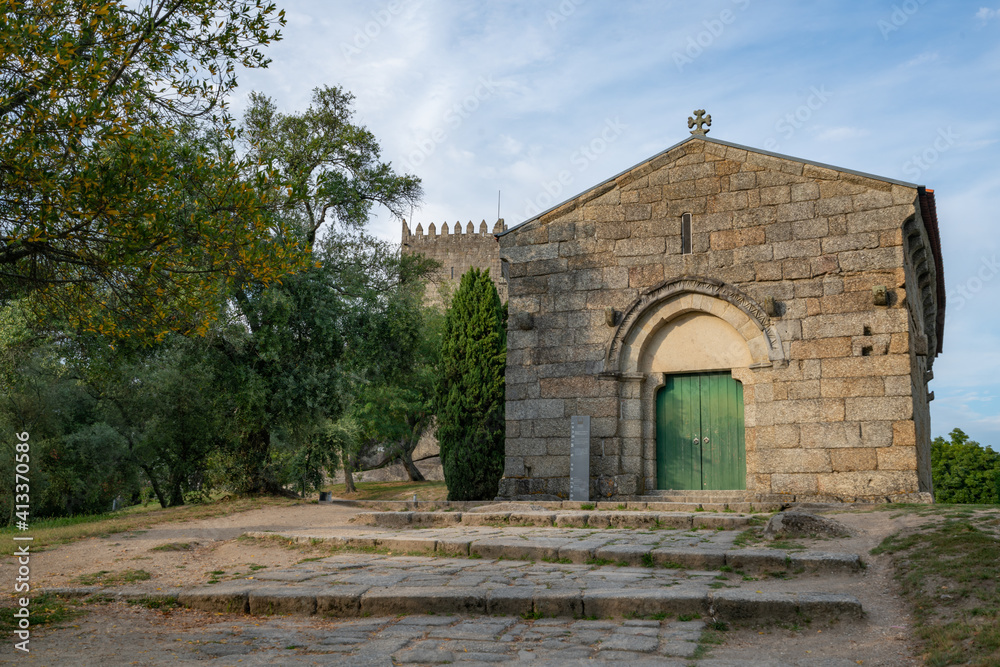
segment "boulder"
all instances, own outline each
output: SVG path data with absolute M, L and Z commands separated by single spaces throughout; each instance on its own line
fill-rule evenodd
M 769 520 L 764 529 L 764 536 L 770 539 L 776 539 L 780 537 L 807 537 L 812 535 L 830 537 L 848 537 L 851 533 L 845 525 L 835 520 L 809 513 L 789 511 L 778 513 Z

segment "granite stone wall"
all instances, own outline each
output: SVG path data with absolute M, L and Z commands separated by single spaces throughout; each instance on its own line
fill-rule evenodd
M 509 263 L 509 313 L 507 386 L 507 463 L 499 495 L 507 497 L 569 496 L 569 416 L 591 415 L 591 498 L 620 498 L 648 493 L 656 488 L 655 395 L 668 372 L 726 369 L 743 384 L 747 495 L 851 500 L 927 499 L 930 491 L 928 381 L 940 338 L 934 252 L 917 198 L 925 195 L 916 186 L 766 154 L 716 140 L 696 137 L 499 236 L 501 258 Z M 721 319 L 702 337 L 712 354 L 690 354 L 691 367 L 671 353 L 670 335 L 700 340 L 694 313 Z M 692 253 L 681 253 L 681 217 L 692 215 Z M 661 330 L 687 316 L 678 333 Z

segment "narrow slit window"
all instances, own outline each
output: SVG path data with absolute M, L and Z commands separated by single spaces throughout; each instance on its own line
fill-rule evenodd
M 454 279 L 455 275 L 454 267 L 451 267 L 451 278 Z
M 685 213 L 682 215 L 681 226 L 681 250 L 682 254 L 692 254 L 692 248 L 691 213 Z

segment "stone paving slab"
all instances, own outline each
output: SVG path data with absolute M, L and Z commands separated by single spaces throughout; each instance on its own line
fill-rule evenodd
M 288 533 L 248 532 L 247 536 L 258 538 L 277 538 L 311 544 L 318 541 L 349 549 L 376 549 L 391 554 L 407 553 L 448 557 L 467 556 L 475 558 L 535 561 L 553 561 L 582 564 L 604 561 L 627 565 L 679 569 L 718 570 L 724 567 L 750 574 L 778 572 L 857 573 L 864 567 L 859 554 L 810 551 L 792 552 L 774 549 L 743 549 L 735 546 L 738 530 L 674 529 L 640 530 L 521 527 L 465 526 L 457 527 L 428 528 L 415 531 L 403 528 L 360 531 L 352 534 Z M 300 572 L 283 572 L 274 576 L 305 580 Z
M 852 619 L 861 617 L 861 605 L 854 597 L 821 593 L 756 592 L 738 575 L 709 571 L 555 562 L 550 563 L 494 559 L 403 557 L 369 554 L 340 554 L 243 579 L 167 592 L 139 586 L 116 590 L 116 597 L 130 599 L 174 595 L 180 604 L 211 612 L 233 612 L 260 615 L 284 614 L 344 617 L 420 613 L 611 618 L 636 616 L 709 614 L 722 620 L 824 618 Z M 53 591 L 67 596 L 95 594 L 94 587 Z

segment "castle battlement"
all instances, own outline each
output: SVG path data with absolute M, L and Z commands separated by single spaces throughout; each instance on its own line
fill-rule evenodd
M 442 223 L 439 230 L 434 222 L 429 223 L 425 232 L 422 224 L 418 222 L 412 233 L 407 221 L 403 220 L 401 237 L 402 251 L 408 254 L 419 254 L 439 262 L 442 266 L 430 279 L 439 288 L 428 290 L 428 300 L 433 303 L 444 303 L 444 295 L 456 288 L 463 274 L 471 268 L 488 269 L 503 302 L 507 300 L 507 280 L 502 276 L 498 241 L 496 236 L 507 229 L 502 218 L 497 220 L 489 232 L 486 221 L 482 220 L 477 229 L 471 220 L 464 225 L 458 220 L 451 229 L 447 222 Z
M 411 233 L 408 223 L 403 219 L 402 226 L 402 236 L 404 245 L 408 240 L 417 242 L 443 239 L 447 237 L 471 237 L 475 236 L 490 237 L 499 234 L 507 229 L 503 219 L 498 219 L 489 232 L 485 219 L 479 224 L 477 233 L 474 223 L 470 220 L 465 226 L 463 234 L 463 224 L 459 220 L 454 223 L 453 231 L 449 232 L 449 226 L 447 222 L 442 223 L 439 235 L 435 223 L 431 222 L 428 226 L 426 234 L 421 223 L 417 224 L 415 230 Z

